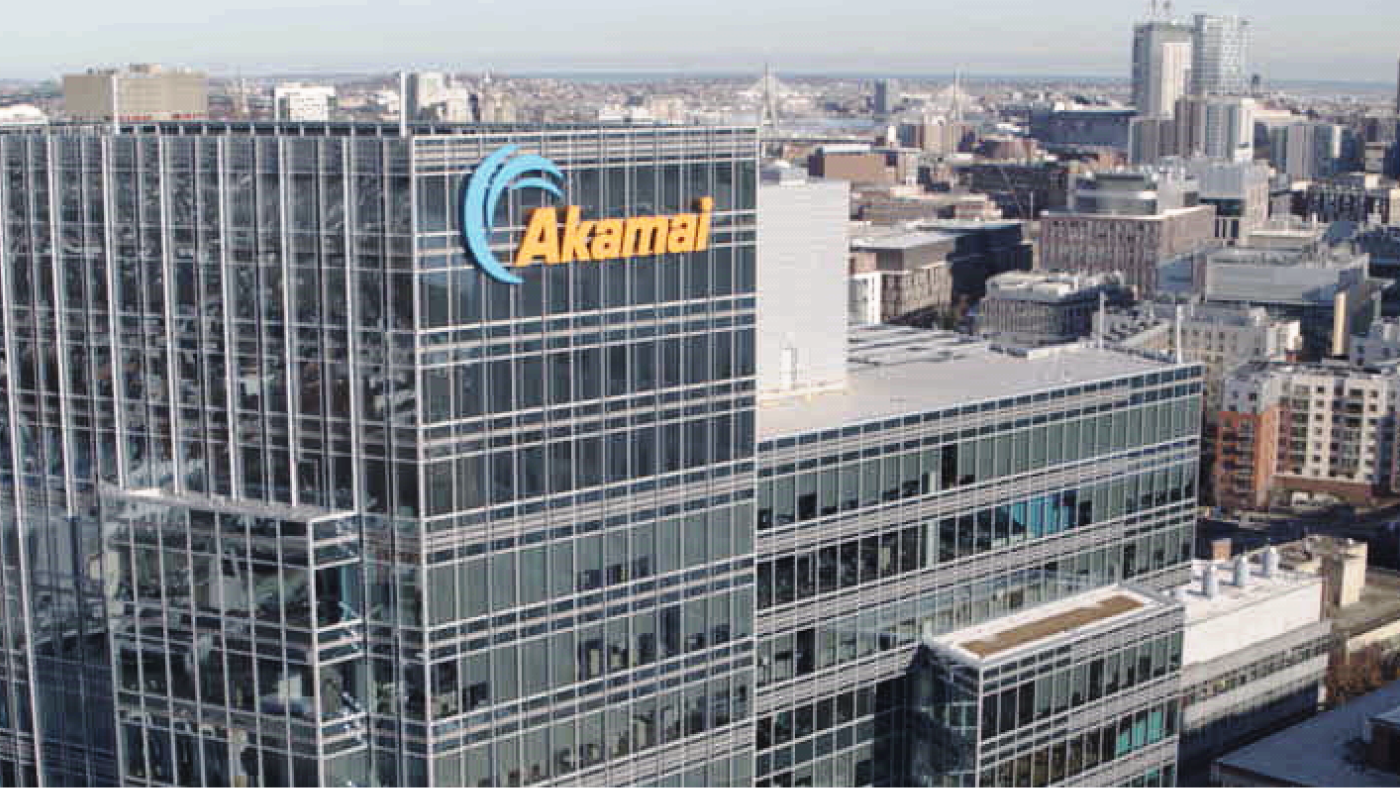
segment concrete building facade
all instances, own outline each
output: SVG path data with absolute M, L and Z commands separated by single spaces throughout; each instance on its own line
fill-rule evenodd
M 1193 27 L 1185 24 L 1163 21 L 1148 21 L 1134 25 L 1132 60 L 1132 86 L 1134 107 L 1139 116 L 1156 117 L 1171 116 L 1175 113 L 1176 100 L 1190 89 L 1189 77 L 1192 60 Z
M 849 186 L 846 182 L 814 179 L 793 167 L 765 167 L 758 191 L 758 255 L 764 262 L 758 273 L 758 289 L 764 305 L 758 316 L 757 343 L 759 357 L 779 361 L 762 365 L 758 372 L 758 391 L 786 394 L 819 391 L 844 385 L 846 373 L 845 351 L 846 321 L 832 320 L 831 315 L 846 315 L 848 295 L 846 277 L 849 261 L 848 221 Z
M 1104 305 L 1121 306 L 1131 301 L 1131 294 L 1124 285 L 1122 276 L 1116 273 L 1093 275 L 1054 273 L 1011 272 L 988 279 L 986 295 L 979 304 L 976 325 L 978 335 L 998 343 L 1030 347 L 1068 342 L 1088 336 L 1093 326 L 1095 313 Z
M 1121 272 L 1127 284 L 1142 295 L 1152 295 L 1158 286 L 1158 266 L 1172 257 L 1212 247 L 1215 243 L 1215 207 L 1200 205 L 1196 185 L 1167 173 L 1100 173 L 1075 179 L 1069 207 L 1064 211 L 1048 211 L 1042 217 L 1038 270 L 1095 274 Z
M 1181 762 L 1183 774 L 1205 776 L 1211 760 L 1284 724 L 1313 715 L 1320 704 L 1331 642 L 1331 623 L 1323 616 L 1323 580 L 1316 575 L 1283 569 L 1277 551 L 1270 548 L 1251 555 L 1241 554 L 1228 561 L 1194 561 L 1192 582 L 1175 590 L 1176 598 L 1185 603 L 1182 681 Z
M 125 69 L 93 69 L 81 74 L 63 75 L 64 112 L 71 119 L 81 121 L 111 121 L 115 117 L 122 122 L 139 121 L 189 120 L 206 118 L 208 111 L 207 78 L 203 73 L 179 69 L 168 69 L 152 64 L 134 64 Z

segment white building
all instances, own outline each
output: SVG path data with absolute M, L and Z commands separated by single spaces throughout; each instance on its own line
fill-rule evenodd
M 320 122 L 329 121 L 335 104 L 337 90 L 332 86 L 292 83 L 281 83 L 273 88 L 273 103 L 276 120 L 291 121 Z
M 763 305 L 757 324 L 757 351 L 760 358 L 777 359 L 777 363 L 760 366 L 758 384 L 760 396 L 814 392 L 843 387 L 846 379 L 847 293 L 849 183 L 811 178 L 802 170 L 788 166 L 765 167 L 758 193 L 757 289 Z
M 1174 113 L 1176 102 L 1188 89 L 1188 76 L 1191 69 L 1193 28 L 1189 25 L 1162 21 L 1150 21 L 1134 25 L 1133 59 L 1132 72 L 1134 105 L 1139 115 L 1154 117 L 1170 116 Z
M 1192 582 L 1174 591 L 1186 609 L 1182 654 L 1182 724 L 1181 755 L 1183 771 L 1203 770 L 1208 762 L 1256 732 L 1316 710 L 1327 665 L 1331 623 L 1322 616 L 1324 583 L 1317 575 L 1283 569 L 1274 547 L 1253 554 L 1236 556 L 1233 560 L 1193 562 Z
M 8 106 L 0 107 L 0 126 L 39 125 L 45 125 L 48 121 L 48 117 L 37 107 L 27 104 L 17 104 Z

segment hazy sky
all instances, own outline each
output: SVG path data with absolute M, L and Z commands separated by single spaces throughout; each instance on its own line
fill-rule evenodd
M 660 69 L 750 71 L 770 59 L 778 71 L 945 73 L 957 68 L 983 74 L 1127 75 L 1132 21 L 1147 11 L 1147 2 L 1116 0 L 531 0 L 413 0 L 396 4 L 314 0 L 33 0 L 8 4 L 0 37 L 0 76 L 41 78 L 89 66 L 148 61 L 205 68 L 217 74 L 436 67 L 467 70 Z M 1393 82 L 1400 49 L 1400 2 L 1386 0 L 1227 0 L 1221 5 L 1177 3 L 1177 13 L 1239 13 L 1252 19 L 1256 29 L 1251 68 L 1268 78 Z

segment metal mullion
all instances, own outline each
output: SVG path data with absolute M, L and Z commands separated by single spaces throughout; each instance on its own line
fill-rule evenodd
M 29 735 L 33 742 L 33 761 L 40 786 L 46 784 L 44 765 L 42 723 L 37 719 L 39 706 L 36 690 L 37 676 L 32 621 L 29 604 L 29 572 L 25 539 L 19 538 L 17 556 L 20 574 L 18 588 L 20 609 L 25 612 L 21 624 L 24 634 L 24 652 L 27 659 L 25 682 L 29 701 L 30 719 L 33 727 Z M 0 269 L 0 319 L 5 329 L 1 332 L 5 350 L 8 381 L 6 403 L 11 430 L 15 430 L 20 422 L 14 387 L 19 379 L 14 350 L 14 333 L 11 326 L 13 290 L 11 273 L 13 265 L 3 265 Z M 18 535 L 22 535 L 25 527 L 22 481 L 24 465 L 19 452 L 19 440 L 10 440 L 11 461 L 16 481 L 14 495 L 15 527 Z M 9 189 L 0 189 L 0 217 L 8 216 Z M 0 219 L 0 240 L 3 240 L 5 221 Z M 33 226 L 32 210 L 27 210 L 31 231 Z M 29 163 L 31 151 L 25 150 L 25 165 Z M 7 245 L 0 245 L 0 255 L 4 255 Z M 1 146 L 7 141 L 0 138 Z
M 289 210 L 289 177 L 291 173 L 287 152 L 288 140 L 278 139 L 278 180 L 279 186 L 282 292 L 282 338 L 284 366 L 283 374 L 286 405 L 288 473 L 289 486 L 288 500 L 293 506 L 299 503 L 298 467 L 299 449 L 295 402 L 297 392 L 293 372 L 297 364 L 293 350 L 293 320 L 294 316 L 291 291 L 293 281 L 290 260 L 291 239 L 289 229 L 291 214 Z M 269 422 L 276 416 L 268 411 L 266 402 L 264 408 Z M 317 144 L 316 166 L 319 170 L 319 144 Z
M 237 402 L 238 390 L 233 376 L 238 352 L 233 328 L 234 316 L 231 277 L 232 271 L 229 261 L 229 245 L 230 235 L 228 209 L 228 138 L 220 137 L 217 141 L 217 171 L 219 203 L 218 212 L 218 228 L 220 240 L 219 265 L 221 273 L 220 280 L 223 304 L 222 315 L 224 342 L 223 362 L 224 366 L 226 410 L 228 415 L 228 445 L 229 460 L 228 467 L 230 494 L 234 497 L 241 495 L 242 487 L 241 453 L 238 448 L 238 423 Z M 254 165 L 254 181 L 256 176 Z

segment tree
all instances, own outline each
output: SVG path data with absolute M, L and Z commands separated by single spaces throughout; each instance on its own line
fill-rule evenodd
M 1389 652 L 1380 644 L 1372 644 L 1346 656 L 1330 665 L 1325 680 L 1328 708 L 1335 708 L 1400 678 L 1400 652 Z

